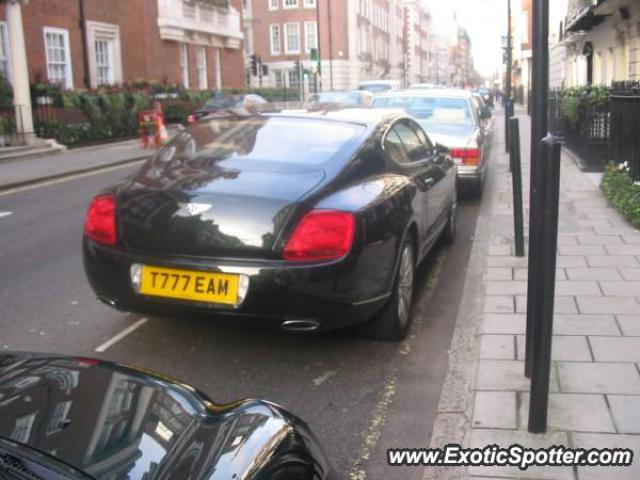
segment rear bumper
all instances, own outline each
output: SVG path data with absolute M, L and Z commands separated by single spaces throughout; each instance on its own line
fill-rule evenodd
M 334 263 L 299 266 L 277 261 L 241 261 L 179 258 L 160 258 L 101 246 L 85 238 L 83 244 L 84 264 L 87 277 L 92 288 L 99 299 L 115 308 L 124 311 L 157 315 L 182 317 L 186 315 L 239 316 L 259 317 L 265 321 L 278 325 L 287 320 L 313 320 L 319 323 L 318 331 L 342 328 L 367 320 L 385 305 L 388 300 L 388 294 L 363 295 L 359 288 L 357 261 L 349 257 Z M 202 271 L 246 274 L 249 278 L 249 288 L 245 300 L 237 307 L 232 307 L 144 296 L 136 293 L 130 280 L 130 267 L 134 263 Z
M 478 166 L 459 165 L 458 170 L 457 179 L 459 184 L 463 186 L 474 184 L 476 184 L 482 180 L 482 171 Z

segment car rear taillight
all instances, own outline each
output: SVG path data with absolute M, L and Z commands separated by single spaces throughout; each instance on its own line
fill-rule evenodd
M 475 148 L 454 148 L 450 150 L 450 154 L 454 162 L 465 165 L 477 165 L 480 163 L 480 159 L 481 153 L 479 149 Z
M 351 250 L 355 232 L 355 218 L 351 213 L 331 210 L 313 210 L 304 216 L 297 226 L 284 249 L 283 256 L 286 260 L 299 261 L 314 261 L 338 259 L 346 255 Z
M 84 233 L 92 240 L 98 243 L 111 246 L 115 245 L 117 240 L 116 231 L 116 203 L 113 195 L 101 195 L 94 198 L 89 207 L 86 218 L 84 228 Z

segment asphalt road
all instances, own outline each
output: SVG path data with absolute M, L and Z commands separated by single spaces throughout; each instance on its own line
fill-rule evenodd
M 320 437 L 341 478 L 422 479 L 422 469 L 389 469 L 386 465 L 386 447 L 419 447 L 428 445 L 432 425 L 447 367 L 447 352 L 454 326 L 480 204 L 476 201 L 463 201 L 460 207 L 457 241 L 453 247 L 435 249 L 418 271 L 413 329 L 407 341 L 398 344 L 361 339 L 349 332 L 302 336 L 288 334 L 247 321 L 149 318 L 140 323 L 141 316 L 119 313 L 96 301 L 84 277 L 81 258 L 81 240 L 83 217 L 90 198 L 103 187 L 133 171 L 134 167 L 127 167 L 16 192 L 0 194 L 0 349 L 42 351 L 95 356 L 157 370 L 197 386 L 218 403 L 246 397 L 261 397 L 280 403 L 306 420 Z M 138 326 L 125 337 L 120 334 L 131 326 Z

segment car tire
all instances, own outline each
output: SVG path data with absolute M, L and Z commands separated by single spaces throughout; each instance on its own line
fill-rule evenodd
M 370 338 L 388 341 L 401 341 L 406 337 L 410 327 L 414 285 L 414 278 L 416 262 L 415 249 L 411 241 L 405 240 L 400 251 L 400 257 L 392 293 L 388 303 L 374 318 L 362 325 L 360 333 Z
M 441 234 L 440 241 L 445 245 L 452 245 L 455 241 L 457 226 L 457 201 L 455 196 L 449 208 L 448 217 L 447 222 Z

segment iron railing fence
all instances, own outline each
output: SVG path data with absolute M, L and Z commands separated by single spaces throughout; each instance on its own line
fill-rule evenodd
M 615 82 L 612 87 L 610 98 L 611 120 L 611 139 L 609 153 L 610 160 L 620 163 L 627 162 L 632 176 L 635 180 L 640 180 L 640 82 Z
M 581 160 L 583 169 L 590 171 L 601 171 L 610 159 L 609 155 L 611 138 L 611 115 L 609 102 L 595 105 L 584 99 L 575 113 L 569 117 L 564 110 L 563 99 L 563 92 L 559 90 L 549 91 L 548 100 L 548 128 L 550 133 L 562 139 L 565 146 L 577 154 Z

